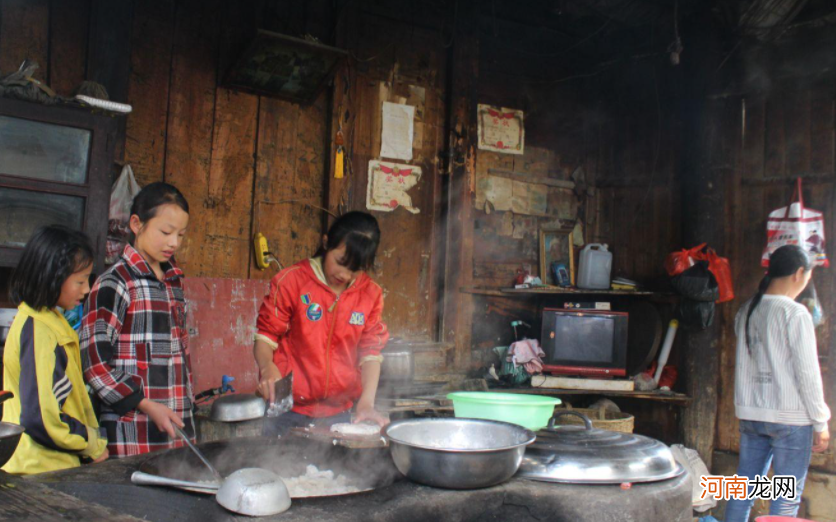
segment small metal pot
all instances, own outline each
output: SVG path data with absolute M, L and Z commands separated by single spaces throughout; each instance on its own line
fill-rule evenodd
M 415 368 L 413 350 L 408 344 L 396 343 L 391 343 L 385 347 L 381 354 L 384 358 L 381 368 L 381 373 L 380 377 L 381 381 L 390 382 L 412 382 L 414 377 Z
M 221 396 L 212 403 L 210 413 L 210 418 L 215 421 L 228 422 L 240 422 L 264 417 L 266 409 L 266 403 L 262 398 L 252 394 L 234 394 Z
M 511 478 L 517 471 L 521 463 L 526 446 L 532 443 L 536 438 L 534 433 L 520 426 L 498 421 L 474 419 L 436 418 L 402 420 L 394 422 L 384 430 L 393 460 L 398 470 L 412 480 L 430 486 L 451 489 L 474 489 L 494 486 Z

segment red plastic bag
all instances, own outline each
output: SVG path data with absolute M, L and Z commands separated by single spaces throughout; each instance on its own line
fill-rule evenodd
M 678 275 L 694 265 L 694 261 L 700 260 L 700 251 L 707 245 L 704 243 L 692 248 L 670 253 L 665 260 L 665 269 L 671 277 Z
M 709 270 L 717 281 L 719 292 L 719 299 L 715 302 L 722 303 L 734 300 L 733 279 L 728 259 L 721 257 L 711 248 L 705 248 L 707 244 L 704 243 L 690 249 L 685 249 L 669 254 L 665 261 L 665 269 L 671 277 L 677 276 L 694 265 L 695 261 L 707 261 L 709 265 Z
M 707 248 L 705 252 L 698 254 L 705 260 L 709 262 L 709 270 L 714 276 L 717 282 L 719 290 L 719 299 L 715 302 L 720 303 L 728 302 L 734 299 L 733 281 L 732 274 L 729 262 L 727 258 L 720 257 L 712 248 Z

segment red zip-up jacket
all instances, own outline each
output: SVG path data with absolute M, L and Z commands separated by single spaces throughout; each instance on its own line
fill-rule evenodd
M 327 417 L 349 410 L 362 393 L 360 367 L 366 362 L 384 360 L 380 353 L 389 338 L 387 327 L 381 320 L 383 305 L 383 290 L 364 272 L 339 296 L 326 284 L 320 257 L 300 262 L 281 271 L 271 280 L 269 293 L 264 298 L 258 314 L 256 339 L 267 343 L 274 348 L 274 361 L 282 375 L 294 372 L 293 392 L 295 412 L 312 417 Z

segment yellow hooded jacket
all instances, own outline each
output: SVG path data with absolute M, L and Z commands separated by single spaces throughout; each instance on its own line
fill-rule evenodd
M 3 421 L 23 425 L 25 431 L 13 456 L 2 469 L 11 474 L 32 474 L 80 466 L 81 457 L 99 458 L 106 450 L 106 439 L 99 436 L 97 420 L 83 380 L 78 336 L 63 316 L 53 310 L 35 310 L 22 302 L 8 334 L 4 355 L 4 389 L 14 393 L 14 397 L 4 403 Z

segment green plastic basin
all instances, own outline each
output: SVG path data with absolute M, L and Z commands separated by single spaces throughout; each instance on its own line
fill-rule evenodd
M 553 414 L 555 406 L 561 403 L 561 399 L 541 396 L 510 393 L 476 392 L 452 392 L 446 397 L 453 402 L 455 418 L 473 418 L 503 421 L 519 425 L 531 430 L 536 431 L 546 427 Z

